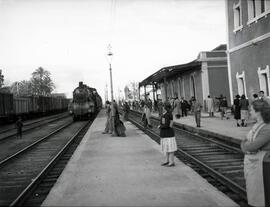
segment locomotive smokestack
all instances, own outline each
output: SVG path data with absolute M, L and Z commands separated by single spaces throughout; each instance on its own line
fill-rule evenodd
M 83 82 L 81 80 L 79 83 L 79 87 L 82 87 L 83 86 Z

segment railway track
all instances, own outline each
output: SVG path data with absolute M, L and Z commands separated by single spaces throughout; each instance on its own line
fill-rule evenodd
M 40 127 L 53 122 L 60 120 L 69 116 L 67 113 L 63 114 L 54 116 L 39 120 L 31 122 L 24 124 L 23 130 L 22 132 L 24 133 Z M 11 137 L 16 136 L 16 129 L 13 127 L 9 127 L 9 128 L 1 130 L 0 133 L 0 141 L 7 139 Z
M 78 139 L 81 139 L 91 122 L 78 122 L 74 123 L 71 121 L 63 125 L 54 131 L 16 153 L 0 162 L 0 206 L 14 206 L 23 205 L 27 198 L 32 195 L 33 191 L 39 184 L 43 182 L 44 176 L 49 173 L 52 173 L 51 169 L 61 157 L 66 160 L 67 156 L 64 154 L 68 148 L 76 143 L 78 145 Z
M 217 139 L 209 138 L 196 134 L 187 131 L 182 129 L 176 125 L 174 126 L 178 150 L 175 155 L 179 159 L 192 168 L 208 181 L 210 183 L 229 197 L 241 206 L 248 206 L 246 198 L 245 182 L 243 168 L 243 163 L 244 155 L 238 147 L 235 147 L 235 142 L 232 146 L 227 142 L 223 142 Z M 142 130 L 158 143 L 160 143 L 159 130 L 157 127 L 160 121 L 156 118 L 151 118 L 153 128 L 151 129 L 143 127 L 140 122 L 141 116 L 141 112 L 131 111 L 129 117 L 130 121 Z

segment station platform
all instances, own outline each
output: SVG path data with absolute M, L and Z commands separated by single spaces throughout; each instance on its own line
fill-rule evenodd
M 84 138 L 46 199 L 41 206 L 186 206 L 238 206 L 232 200 L 212 186 L 189 167 L 176 159 L 176 167 L 164 167 L 160 165 L 164 160 L 164 156 L 161 152 L 158 144 L 129 122 L 125 122 L 127 137 L 112 137 L 108 134 L 102 134 L 106 119 L 104 111 L 101 111 L 97 118 L 89 129 Z
M 180 119 L 176 119 L 175 116 L 175 111 L 174 114 L 174 122 L 189 131 L 196 132 L 200 133 L 204 135 L 211 135 L 217 137 L 221 139 L 230 140 L 238 144 L 245 138 L 247 134 L 250 130 L 254 123 L 254 121 L 250 119 L 247 122 L 247 127 L 237 127 L 236 125 L 236 121 L 232 115 L 228 115 L 229 119 L 225 119 L 221 120 L 221 117 L 219 112 L 215 112 L 214 117 L 209 117 L 209 113 L 203 113 L 202 111 L 201 118 L 201 126 L 200 128 L 196 127 L 196 124 L 194 115 L 190 114 L 186 117 L 181 117 Z M 158 117 L 158 113 L 154 112 L 152 115 L 154 117 Z

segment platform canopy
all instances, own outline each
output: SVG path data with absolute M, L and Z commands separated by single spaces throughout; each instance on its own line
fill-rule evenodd
M 201 62 L 196 59 L 196 60 L 193 61 L 185 64 L 169 66 L 162 68 L 142 81 L 139 83 L 139 87 L 149 85 L 155 83 L 159 83 L 164 81 L 164 77 L 169 78 L 183 73 L 190 70 L 200 69 L 201 67 Z

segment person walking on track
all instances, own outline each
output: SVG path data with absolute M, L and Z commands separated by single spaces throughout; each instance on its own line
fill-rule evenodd
M 171 105 L 168 103 L 166 103 L 164 107 L 166 112 L 162 115 L 160 122 L 160 127 L 159 125 L 160 130 L 160 134 L 161 140 L 160 144 L 162 152 L 165 154 L 166 154 L 166 161 L 162 164 L 160 165 L 164 166 L 171 167 L 175 166 L 174 159 L 174 152 L 177 151 L 177 147 L 174 130 L 173 131 L 172 125 L 173 127 L 173 118 Z
M 270 175 L 263 172 L 263 160 L 266 154 L 266 153 L 270 151 L 270 108 L 269 104 L 265 101 L 261 100 L 257 100 L 252 103 L 250 112 L 251 118 L 256 120 L 256 122 L 248 133 L 245 139 L 241 143 L 241 150 L 245 153 L 244 162 L 244 174 L 246 181 L 246 188 L 248 204 L 252 206 L 265 206 L 265 196 L 270 196 L 265 194 L 265 184 L 268 183 L 265 178 L 266 178 Z
M 17 121 L 16 122 L 15 127 L 16 125 L 17 131 L 17 138 L 22 138 L 22 126 L 23 128 L 22 118 L 19 116 Z

